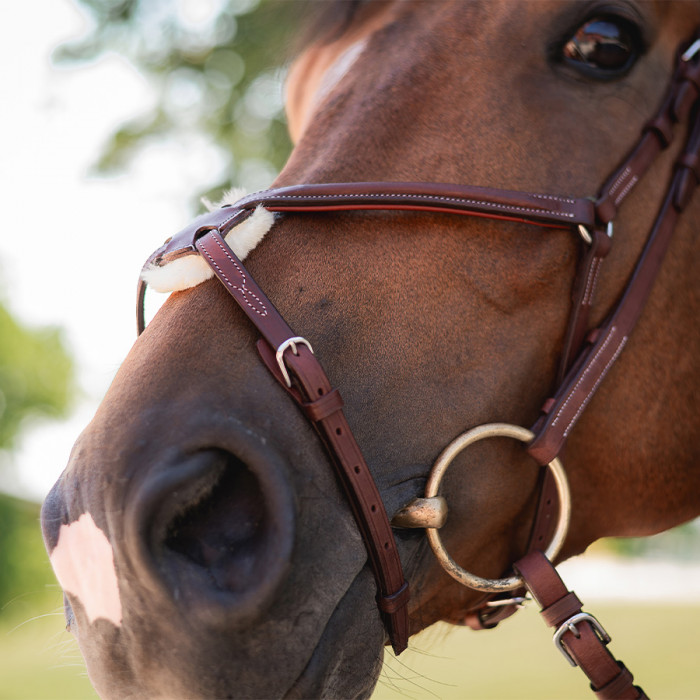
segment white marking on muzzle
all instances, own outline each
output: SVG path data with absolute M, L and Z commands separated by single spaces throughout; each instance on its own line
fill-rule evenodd
M 162 266 L 150 265 L 141 272 L 142 279 L 153 289 L 158 292 L 168 292 L 179 291 L 196 286 L 213 277 L 213 270 L 200 255 L 187 255 Z M 225 240 L 239 259 L 243 260 L 258 244 L 274 224 L 274 215 L 259 205 L 247 219 L 227 233 Z M 225 204 L 234 204 L 245 194 L 240 190 L 230 190 L 218 205 L 213 205 L 204 199 L 205 204 L 210 210 Z
M 57 578 L 64 591 L 79 599 L 91 624 L 98 618 L 105 619 L 120 627 L 122 620 L 122 608 L 112 546 L 103 531 L 97 527 L 90 513 L 84 513 L 78 520 L 68 525 L 61 525 L 58 541 L 50 556 L 51 563 Z

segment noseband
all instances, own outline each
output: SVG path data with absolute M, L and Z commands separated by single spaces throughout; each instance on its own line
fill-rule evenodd
M 556 628 L 555 641 L 572 663 L 582 666 L 599 697 L 647 697 L 632 683 L 632 676 L 603 646 L 610 640 L 595 618 L 581 611 L 581 602 L 567 590 L 550 564 L 565 539 L 569 510 L 568 489 L 558 456 L 585 408 L 621 352 L 644 307 L 679 219 L 700 179 L 700 59 L 699 38 L 680 57 L 660 111 L 645 126 L 638 142 L 593 200 L 450 184 L 373 182 L 298 185 L 260 192 L 203 216 L 168 241 L 149 258 L 147 265 L 163 266 L 184 255 L 200 254 L 261 334 L 256 346 L 263 362 L 316 428 L 330 455 L 365 543 L 378 587 L 377 602 L 395 653 L 406 649 L 409 632 L 407 604 L 409 595 L 390 522 L 376 485 L 342 411 L 343 401 L 316 359 L 309 342 L 292 331 L 226 243 L 223 237 L 261 205 L 272 212 L 325 212 L 363 210 L 402 210 L 472 215 L 571 230 L 585 242 L 572 292 L 573 301 L 555 389 L 531 430 L 502 424 L 480 426 L 463 434 L 441 454 L 429 478 L 425 498 L 415 500 L 393 519 L 396 526 L 426 527 L 431 545 L 449 574 L 466 585 L 489 592 L 509 591 L 525 584 L 542 607 L 546 622 Z M 527 443 L 526 451 L 541 465 L 550 465 L 544 472 L 539 506 L 526 556 L 513 566 L 517 575 L 497 580 L 481 579 L 463 570 L 446 553 L 437 531 L 444 520 L 446 504 L 438 494 L 440 479 L 456 454 L 476 440 L 504 435 Z M 590 331 L 589 316 L 600 268 L 612 244 L 612 223 L 624 199 L 674 137 L 675 125 L 687 123 L 687 138 L 660 209 L 631 278 L 614 309 L 602 325 Z M 476 618 L 481 626 L 492 626 L 511 611 L 518 597 L 503 602 L 490 596 L 478 608 Z M 143 306 L 146 284 L 138 283 L 138 330 L 145 329 Z

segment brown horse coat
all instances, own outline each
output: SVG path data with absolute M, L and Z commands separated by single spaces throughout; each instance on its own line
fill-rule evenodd
M 104 697 L 254 697 L 367 696 L 376 681 L 384 638 L 362 541 L 316 436 L 260 363 L 254 351 L 255 334 L 216 281 L 173 295 L 134 346 L 43 509 L 48 549 L 60 546 L 61 529 L 87 512 L 113 548 L 123 619 L 90 621 L 79 596 L 68 594 L 71 620 L 96 687 Z M 341 30 L 305 50 L 290 73 L 288 106 L 296 148 L 276 184 L 373 180 L 457 182 L 591 197 L 626 153 L 663 97 L 678 46 L 700 22 L 698 3 L 625 1 L 616 6 L 561 2 L 397 1 L 357 5 Z M 344 395 L 347 415 L 391 515 L 422 491 L 426 474 L 442 447 L 469 427 L 495 420 L 531 426 L 553 383 L 570 306 L 570 291 L 580 244 L 569 232 L 444 214 L 355 213 L 284 216 L 248 257 L 248 268 L 294 329 L 310 339 L 328 374 Z M 696 200 L 685 215 L 639 326 L 569 440 L 565 461 L 573 496 L 572 526 L 563 556 L 577 553 L 602 536 L 652 534 L 700 513 L 697 402 L 700 338 Z M 514 442 L 488 441 L 459 456 L 443 487 L 451 512 L 442 534 L 457 561 L 483 576 L 499 577 L 523 553 L 536 503 L 537 467 Z M 672 146 L 624 204 L 593 312 L 593 323 L 604 318 L 629 277 L 664 192 L 677 149 Z M 412 632 L 441 619 L 460 621 L 480 596 L 454 582 L 438 567 L 420 532 L 398 534 L 404 568 L 412 586 Z M 628 70 L 605 80 L 561 58 L 562 45 L 597 11 L 635 28 L 640 53 Z

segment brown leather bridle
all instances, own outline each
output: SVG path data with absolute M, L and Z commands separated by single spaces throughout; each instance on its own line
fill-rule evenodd
M 409 631 L 407 605 L 409 594 L 392 530 L 377 487 L 342 411 L 343 401 L 314 356 L 310 343 L 293 332 L 223 239 L 225 235 L 261 205 L 273 212 L 326 212 L 360 210 L 394 210 L 444 212 L 501 219 L 576 231 L 585 242 L 572 292 L 573 301 L 555 390 L 532 429 L 534 436 L 526 450 L 542 466 L 556 458 L 597 388 L 621 353 L 645 305 L 680 216 L 700 180 L 700 61 L 698 36 L 680 57 L 660 111 L 645 125 L 639 141 L 601 189 L 595 200 L 460 185 L 386 182 L 311 184 L 266 190 L 202 216 L 155 251 L 146 265 L 162 266 L 184 255 L 200 254 L 263 337 L 256 344 L 262 360 L 315 427 L 327 447 L 365 543 L 377 583 L 377 602 L 395 653 L 406 649 Z M 540 605 L 547 624 L 556 628 L 555 639 L 564 653 L 590 677 L 592 688 L 600 698 L 646 698 L 642 690 L 633 685 L 632 675 L 605 648 L 609 639 L 593 616 L 581 611 L 581 601 L 568 591 L 541 550 L 550 536 L 558 501 L 549 471 L 544 472 L 539 506 L 527 554 L 513 566 Z M 666 195 L 631 278 L 615 308 L 600 327 L 589 330 L 589 316 L 600 268 L 611 247 L 612 223 L 624 199 L 674 137 L 675 125 L 689 123 L 685 148 L 678 159 Z M 476 626 L 491 627 L 514 609 L 511 604 L 489 609 L 486 600 L 475 611 Z M 138 283 L 138 332 L 143 332 L 145 283 Z

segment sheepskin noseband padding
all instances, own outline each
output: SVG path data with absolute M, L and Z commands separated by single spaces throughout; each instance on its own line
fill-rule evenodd
M 160 292 L 179 291 L 193 287 L 213 277 L 213 271 L 200 255 L 188 255 L 172 261 L 163 266 L 149 265 L 142 271 L 141 278 L 154 290 Z M 248 218 L 230 230 L 224 239 L 239 259 L 243 260 L 257 245 L 274 224 L 274 215 L 259 205 Z M 210 211 L 217 207 L 237 202 L 245 193 L 240 190 L 230 190 L 218 205 L 213 205 L 206 200 L 202 200 Z

